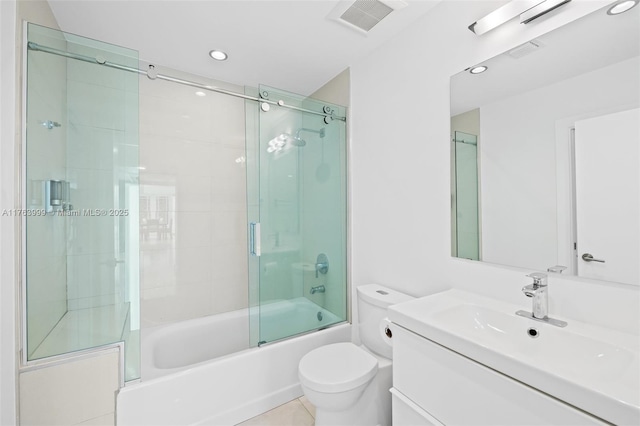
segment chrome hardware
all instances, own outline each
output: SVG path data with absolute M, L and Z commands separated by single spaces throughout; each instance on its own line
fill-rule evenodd
M 605 263 L 605 260 L 601 259 L 597 259 L 593 257 L 594 256 L 588 253 L 585 253 L 581 256 L 582 260 L 583 260 L 587 262 L 594 262 Z
M 561 274 L 563 271 L 567 269 L 567 267 L 566 266 L 556 265 L 555 266 L 549 267 L 547 270 L 547 272 L 557 273 Z
M 41 121 L 41 125 L 45 127 L 50 130 L 54 128 L 55 127 L 61 127 L 61 124 L 57 122 L 49 120 L 48 121 L 42 122 Z
M 526 276 L 533 278 L 533 283 L 522 288 L 522 290 L 527 297 L 531 297 L 533 303 L 532 312 L 520 310 L 515 313 L 517 315 L 548 323 L 556 326 L 563 327 L 567 325 L 567 323 L 563 321 L 553 319 L 548 317 L 548 293 L 547 274 L 536 272 Z
M 264 112 L 268 112 L 270 109 L 270 105 L 268 103 L 264 102 L 263 101 L 260 105 L 262 111 Z
M 315 266 L 315 277 L 318 278 L 320 272 L 322 274 L 327 274 L 327 273 L 329 269 L 329 261 L 327 255 L 323 253 L 322 253 L 317 256 L 317 258 Z
M 522 310 L 516 311 L 516 315 L 537 321 L 541 322 L 560 327 L 565 327 L 567 326 L 567 322 L 547 317 L 548 318 L 537 318 L 533 316 L 531 312 L 526 311 Z
M 321 293 L 325 293 L 326 291 L 326 289 L 324 285 L 318 285 L 320 286 L 311 287 L 310 292 L 310 294 Z
M 542 319 L 547 317 L 548 306 L 547 285 L 547 274 L 541 273 L 533 273 L 526 276 L 533 278 L 533 283 L 522 288 L 522 290 L 527 297 L 533 298 L 533 317 Z
M 155 80 L 157 77 L 157 72 L 154 65 L 150 64 L 148 67 L 147 73 L 147 77 L 151 80 Z
M 261 254 L 260 228 L 260 223 L 254 223 L 250 223 L 249 236 L 250 254 L 253 256 L 260 256 Z

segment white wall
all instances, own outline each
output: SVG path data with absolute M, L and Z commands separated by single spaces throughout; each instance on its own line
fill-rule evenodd
M 0 217 L 0 425 L 15 425 L 16 417 L 16 379 L 17 357 L 16 332 L 17 292 L 15 264 L 15 220 Z M 16 1 L 9 0 L 0 2 L 0 181 L 2 185 L 0 196 L 0 208 L 14 208 L 15 163 L 16 119 L 16 49 L 15 41 L 16 19 Z
M 504 3 L 491 1 L 445 1 L 405 31 L 351 68 L 352 130 L 352 177 L 353 287 L 371 282 L 377 282 L 414 295 L 424 295 L 453 286 L 511 301 L 529 309 L 530 301 L 521 292 L 521 286 L 529 281 L 523 276 L 530 271 L 450 258 L 449 77 L 472 65 L 519 45 L 541 34 L 595 10 L 608 2 L 571 2 L 554 13 L 526 26 L 514 21 L 481 37 L 476 36 L 467 29 L 468 25 Z M 554 276 L 550 280 L 550 314 L 616 327 L 636 333 L 640 327 L 637 317 L 640 306 L 640 294 L 637 287 Z
M 638 104 L 640 61 L 636 57 L 534 90 L 482 106 L 480 125 L 483 138 L 481 153 L 481 173 L 483 248 L 483 261 L 542 270 L 559 263 L 558 256 L 557 210 L 556 141 L 557 122 L 563 120 L 567 132 L 573 123 L 566 118 L 605 113 Z M 518 249 L 512 248 L 515 240 Z

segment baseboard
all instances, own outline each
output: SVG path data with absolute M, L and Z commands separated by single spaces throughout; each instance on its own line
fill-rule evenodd
M 268 411 L 297 398 L 303 396 L 303 392 L 299 383 L 250 401 L 243 405 L 200 421 L 194 424 L 194 426 L 208 426 L 235 425 Z

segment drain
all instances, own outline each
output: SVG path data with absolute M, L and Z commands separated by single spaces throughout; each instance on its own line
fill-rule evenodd
M 318 321 L 322 321 L 323 319 L 323 315 L 321 311 L 318 311 L 317 316 Z
M 530 337 L 535 338 L 537 338 L 539 335 L 539 333 L 537 329 L 535 328 L 529 328 L 527 331 L 527 333 Z

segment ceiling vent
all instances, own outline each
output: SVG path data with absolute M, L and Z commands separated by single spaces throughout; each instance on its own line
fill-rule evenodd
M 393 11 L 404 7 L 408 4 L 404 1 L 394 0 L 356 0 L 355 2 L 347 1 L 341 1 L 327 17 L 334 19 L 348 26 L 366 34 Z
M 507 52 L 508 55 L 515 59 L 519 59 L 532 53 L 544 45 L 538 40 L 534 39 Z

